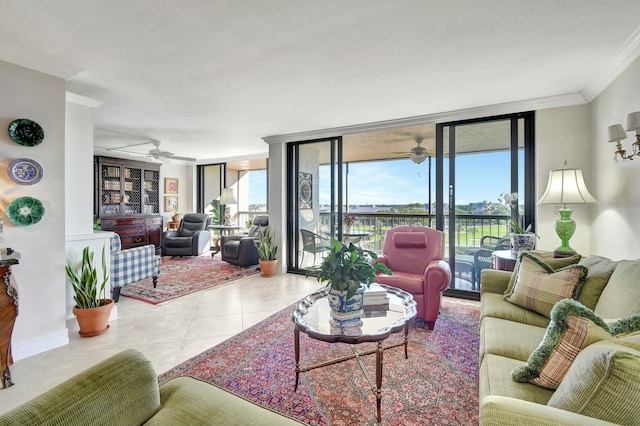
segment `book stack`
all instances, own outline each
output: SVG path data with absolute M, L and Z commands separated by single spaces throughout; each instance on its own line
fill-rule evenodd
M 388 305 L 389 301 L 386 290 L 376 283 L 372 283 L 368 289 L 365 289 L 364 296 L 364 300 L 363 305 L 366 306 L 377 305 L 375 306 L 384 305 Z
M 0 261 L 13 260 L 18 260 L 21 258 L 20 253 L 17 252 L 10 248 L 0 248 Z

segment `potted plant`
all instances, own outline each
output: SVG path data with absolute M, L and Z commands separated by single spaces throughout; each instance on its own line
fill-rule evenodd
M 531 231 L 532 223 L 525 227 L 524 226 L 524 218 L 518 214 L 518 193 L 502 193 L 498 199 L 500 201 L 508 208 L 511 216 L 510 221 L 510 241 L 512 251 L 518 252 L 522 249 L 527 250 L 534 250 L 536 246 L 536 240 L 540 236 Z
M 391 271 L 385 264 L 377 262 L 377 254 L 353 244 L 346 245 L 337 240 L 332 240 L 330 249 L 320 266 L 313 269 L 319 270 L 318 281 L 327 284 L 329 302 L 332 310 L 332 318 L 340 324 L 351 323 L 357 323 L 362 315 L 362 310 L 365 286 L 367 289 L 375 278 L 377 272 L 392 275 Z
M 269 277 L 275 274 L 277 263 L 277 254 L 278 248 L 274 241 L 274 236 L 269 227 L 267 227 L 264 231 L 260 239 L 255 241 L 258 253 L 262 277 Z
M 75 305 L 73 311 L 80 327 L 80 336 L 85 337 L 97 336 L 106 332 L 109 326 L 108 321 L 113 305 L 113 300 L 106 297 L 106 284 L 109 278 L 105 258 L 105 249 L 103 245 L 102 256 L 102 280 L 98 279 L 97 269 L 94 264 L 94 253 L 87 247 L 83 248 L 81 264 L 75 264 L 68 259 L 65 268 L 67 278 L 71 284 L 74 292 Z

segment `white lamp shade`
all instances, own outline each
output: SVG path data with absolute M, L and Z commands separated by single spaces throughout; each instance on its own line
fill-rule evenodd
M 632 112 L 634 113 L 629 113 L 627 117 L 627 130 L 630 131 L 636 131 L 636 132 L 640 131 L 640 112 Z
M 579 203 L 592 203 L 596 202 L 595 198 L 589 193 L 584 181 L 582 170 L 576 169 L 550 170 L 548 184 L 546 190 L 536 204 L 556 204 Z
M 232 189 L 230 188 L 223 188 L 221 194 L 219 204 L 224 205 L 237 204 L 237 199 L 236 201 L 235 195 Z
M 617 124 L 608 127 L 609 142 L 617 142 L 619 141 L 627 138 L 627 134 L 621 124 Z

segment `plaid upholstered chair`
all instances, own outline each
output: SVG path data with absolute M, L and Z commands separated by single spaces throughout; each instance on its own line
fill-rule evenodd
M 119 298 L 121 287 L 125 285 L 151 277 L 153 278 L 153 287 L 155 288 L 157 284 L 157 278 L 160 273 L 161 267 L 161 257 L 155 254 L 156 246 L 152 244 L 123 250 L 121 247 L 121 241 L 118 233 L 114 233 L 110 240 L 111 246 L 111 257 L 110 276 L 113 301 L 117 302 Z

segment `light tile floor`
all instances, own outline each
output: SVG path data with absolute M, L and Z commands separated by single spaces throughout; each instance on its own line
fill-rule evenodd
M 118 303 L 118 320 L 112 321 L 109 331 L 101 336 L 90 338 L 80 338 L 77 332 L 70 333 L 68 345 L 15 362 L 10 368 L 14 386 L 0 390 L 0 413 L 7 411 L 47 390 L 96 363 L 126 348 L 136 348 L 148 357 L 159 374 L 246 329 L 321 287 L 315 278 L 291 274 L 285 274 L 267 278 L 257 275 L 233 282 L 223 286 L 189 295 L 158 305 L 153 305 L 122 296 Z
M 152 361 L 155 370 L 159 374 L 250 327 L 321 287 L 315 278 L 292 274 L 285 274 L 267 278 L 255 275 L 212 289 L 195 293 L 158 305 L 153 305 L 122 296 L 118 303 L 118 319 L 111 322 L 109 331 L 103 335 L 91 338 L 80 338 L 77 332 L 70 333 L 68 345 L 15 362 L 10 368 L 14 386 L 0 390 L 0 413 L 5 412 L 55 386 L 65 380 L 102 360 L 124 349 L 136 348 Z M 480 302 L 456 300 L 460 302 L 478 305 Z

